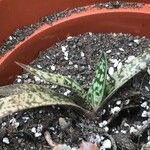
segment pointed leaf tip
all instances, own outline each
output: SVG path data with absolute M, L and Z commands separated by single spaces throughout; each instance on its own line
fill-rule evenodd
M 33 75 L 37 76 L 43 80 L 47 82 L 62 86 L 66 88 L 68 88 L 77 93 L 80 97 L 84 98 L 83 96 L 85 92 L 84 90 L 79 83 L 78 83 L 74 80 L 66 76 L 64 76 L 57 74 L 45 72 L 31 67 L 29 65 L 25 65 L 21 63 L 16 62 L 18 63 L 17 64 L 25 70 Z
M 102 100 L 104 93 L 106 80 L 107 72 L 107 61 L 106 54 L 103 52 L 101 55 L 101 56 L 96 66 L 96 69 L 94 74 L 94 78 L 93 78 L 91 86 L 88 91 L 87 96 L 87 100 L 91 101 L 90 102 L 93 106 L 93 107 L 97 109 L 99 106 Z

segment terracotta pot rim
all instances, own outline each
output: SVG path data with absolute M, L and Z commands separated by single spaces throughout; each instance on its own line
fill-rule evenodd
M 82 14 L 82 12 L 85 12 L 92 9 L 92 10 L 96 10 L 100 9 L 103 10 L 107 10 L 109 12 L 110 9 L 112 13 L 112 9 L 114 12 L 117 11 L 119 9 L 123 9 L 121 10 L 126 9 L 132 9 L 130 10 L 135 9 L 140 9 L 144 7 L 145 8 L 150 7 L 150 4 L 145 4 L 141 7 L 137 8 L 132 7 L 134 8 L 115 8 L 117 9 L 113 8 L 114 9 L 106 8 L 98 8 L 94 5 L 96 4 L 91 4 L 89 5 L 85 5 L 80 7 L 85 9 L 84 10 L 80 12 L 79 13 Z M 35 31 L 38 31 L 38 28 L 40 31 L 40 28 L 46 24 L 47 24 L 49 23 L 45 23 L 39 27 L 34 31 L 33 32 L 32 34 L 27 37 L 24 38 L 26 39 L 33 34 L 34 34 Z M 51 24 L 50 22 L 50 25 L 55 23 L 56 22 L 60 20 L 64 20 L 62 19 L 66 18 L 70 16 L 64 16 L 64 17 L 52 22 Z M 3 57 L 6 53 L 10 53 L 8 52 L 12 50 L 15 48 L 12 48 L 5 53 L 1 55 L 0 56 L 0 60 L 2 56 Z M 14 47 L 18 47 L 16 46 L 19 45 L 19 43 L 20 43 L 23 41 L 18 41 L 20 42 L 14 45 Z M 77 14 L 78 16 L 78 13 L 75 13 L 77 12 L 70 14 L 72 15 L 76 15 Z M 101 3 L 105 3 L 105 0 L 101 2 Z M 71 10 L 73 9 L 69 9 L 69 11 Z
M 13 31 L 14 32 L 18 27 L 19 29 L 27 25 L 33 24 L 37 22 L 38 22 L 39 19 L 47 15 L 52 14 L 63 11 L 63 10 L 76 8 L 79 7 L 87 6 L 92 5 L 98 3 L 105 3 L 111 1 L 109 0 L 63 0 L 49 0 L 51 1 L 45 0 L 30 0 L 30 4 L 29 1 L 21 0 L 0 0 L 0 20 L 4 20 L 1 22 L 0 35 L 0 45 L 3 45 L 5 41 L 10 35 Z M 150 4 L 150 1 L 146 0 L 123 0 L 120 2 L 134 2 L 146 4 Z M 117 0 L 111 0 L 113 2 Z
M 48 40 L 50 39 L 54 38 L 53 35 L 50 36 L 52 37 L 46 37 L 49 32 L 52 34 L 56 31 L 54 30 L 57 28 L 56 32 L 57 31 L 61 31 L 60 30 L 60 27 L 62 32 L 63 29 L 61 27 L 69 26 L 67 25 L 71 23 L 72 21 L 72 25 L 75 21 L 77 22 L 78 20 L 78 23 L 86 18 L 86 23 L 88 20 L 88 18 L 97 16 L 100 17 L 108 16 L 111 18 L 113 18 L 115 16 L 125 16 L 123 17 L 128 18 L 128 16 L 132 16 L 133 19 L 134 15 L 137 19 L 140 15 L 140 19 L 142 18 L 143 20 L 143 16 L 146 16 L 146 21 L 149 20 L 150 12 L 150 5 L 144 5 L 146 6 L 141 8 L 135 9 L 136 8 L 132 9 L 133 8 L 127 9 L 100 9 L 92 8 L 94 9 L 89 9 L 78 14 L 72 14 L 72 15 L 59 20 L 50 25 L 46 24 L 45 24 L 36 30 L 33 34 L 28 37 L 23 41 L 16 45 L 15 48 L 14 48 L 5 54 L 0 60 L 0 78 L 2 78 L 5 77 L 5 81 L 7 73 L 9 73 L 8 78 L 12 78 L 11 79 L 9 79 L 9 83 L 19 71 L 20 73 L 20 69 L 14 64 L 14 61 L 18 60 L 21 61 L 23 57 L 23 63 L 29 63 L 33 58 L 33 56 L 29 56 L 31 57 L 27 60 L 25 60 L 27 56 L 27 55 L 20 58 L 21 53 L 22 54 L 25 54 L 25 48 L 28 48 L 28 52 L 29 54 L 32 46 L 33 45 L 31 44 L 42 47 L 38 48 L 39 49 L 41 50 L 43 46 L 42 46 L 38 44 L 35 43 L 43 40 L 47 44 Z M 57 35 L 63 36 L 63 39 L 66 34 L 64 36 L 63 34 L 65 33 L 57 33 Z M 31 55 L 33 55 L 35 54 L 34 50 L 32 50 Z M 12 67 L 15 67 L 16 71 L 13 72 Z M 111 22 L 113 26 L 116 24 L 116 23 L 112 21 Z M 142 22 L 140 25 L 140 30 L 142 26 Z M 39 51 L 40 50 L 37 50 L 36 54 L 36 56 Z M 45 41 L 44 40 L 46 39 L 43 38 L 50 38 Z M 0 82 L 3 82 L 2 79 L 0 79 Z M 6 70 L 8 69 L 11 69 L 11 71 Z M 79 27 L 76 28 L 76 29 L 77 30 Z M 141 30 L 138 32 L 142 32 Z M 149 36 L 150 36 L 149 32 L 148 35 Z M 126 27 L 125 25 L 124 29 Z M 138 27 L 137 25 L 136 29 Z M 148 28 L 147 25 L 146 28 Z M 31 45 L 31 47 L 29 47 L 30 45 Z M 124 30 L 123 33 L 125 32 Z M 43 37 L 40 36 L 42 35 Z M 59 41 L 58 39 L 57 42 Z M 126 16 L 127 13 L 127 17 Z M 67 30 L 66 28 L 65 29 L 66 30 Z
M 33 33 L 24 40 L 15 45 L 15 47 L 7 51 L 4 55 L 0 56 L 0 65 L 10 57 L 13 53 L 17 52 L 18 47 L 22 46 L 23 45 L 30 40 L 36 36 L 38 36 L 39 33 L 43 32 L 48 29 L 52 27 L 54 27 L 61 24 L 65 23 L 71 20 L 80 18 L 81 17 L 89 16 L 99 14 L 113 13 L 115 15 L 117 13 L 126 13 L 130 15 L 131 13 L 144 14 L 150 14 L 150 6 L 149 4 L 145 4 L 144 7 L 138 8 L 127 8 L 111 9 L 105 9 L 107 8 L 100 9 L 88 7 L 87 8 L 86 10 L 79 13 L 74 13 L 70 16 L 68 16 L 53 22 L 52 24 L 44 24 L 34 31 L 34 33 Z

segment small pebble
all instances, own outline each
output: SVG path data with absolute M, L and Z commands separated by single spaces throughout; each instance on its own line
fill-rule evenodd
M 42 132 L 43 128 L 43 125 L 41 124 L 39 124 L 37 128 L 37 132 Z
M 55 131 L 55 128 L 53 127 L 49 127 L 50 130 Z
M 42 69 L 41 65 L 37 65 L 37 68 Z
M 92 36 L 94 34 L 91 32 L 89 32 L 89 35 Z
M 125 122 L 124 125 L 124 127 L 130 127 L 130 125 Z
M 116 104 L 119 105 L 121 104 L 121 101 L 117 101 Z
M 137 131 L 138 130 L 134 128 L 136 127 L 131 126 L 133 127 L 130 127 L 130 135 L 132 133 L 136 133 Z
M 26 118 L 25 116 L 21 118 L 23 119 L 25 123 L 31 118 L 27 117 Z
M 128 132 L 125 130 L 121 130 L 121 133 L 126 134 Z
M 33 135 L 36 137 L 39 137 L 43 135 L 41 134 L 43 133 L 37 132 Z
M 106 109 L 103 109 L 102 114 L 105 114 L 106 113 Z
M 91 66 L 89 65 L 88 64 L 88 69 L 92 70 L 91 69 Z
M 70 59 L 68 57 L 68 53 L 67 50 L 64 54 L 64 59 L 66 60 Z
M 142 126 L 140 125 L 138 125 L 136 126 L 138 130 L 141 130 Z
M 74 68 L 78 68 L 78 65 L 76 64 L 75 63 Z
M 65 119 L 65 118 L 60 117 L 59 120 L 59 124 L 62 130 L 66 129 L 69 125 L 70 123 L 71 122 L 67 122 Z
M 116 59 L 110 59 L 110 61 L 114 64 L 119 61 Z
M 9 36 L 9 40 L 13 40 L 13 37 L 11 36 Z
M 2 141 L 2 142 L 6 144 L 10 144 L 10 142 L 8 138 L 6 137 L 4 137 Z
M 100 136 L 100 140 L 102 141 L 106 138 L 104 136 Z
M 108 54 L 112 52 L 111 50 L 107 50 L 106 53 Z
M 148 87 L 146 86 L 145 85 L 145 90 L 149 92 L 150 91 Z
M 119 48 L 120 51 L 124 52 L 124 49 L 123 48 Z
M 110 149 L 112 146 L 111 142 L 108 138 L 107 140 L 104 140 L 102 146 L 104 149 Z
M 147 117 L 147 111 L 143 110 L 145 111 L 143 111 L 141 116 L 143 117 Z
M 85 55 L 81 50 L 81 57 L 84 57 Z
M 130 103 L 130 99 L 128 99 L 125 101 L 125 105 L 128 105 Z
M 110 76 L 112 76 L 114 72 L 114 68 L 112 67 L 110 67 L 108 72 Z
M 14 125 L 16 129 L 19 127 L 20 123 L 18 122 L 17 121 Z
M 36 133 L 36 128 L 34 126 L 31 130 L 31 132 Z
M 109 130 L 109 128 L 108 127 L 104 127 L 104 129 L 107 133 Z
M 115 62 L 113 67 L 116 68 L 118 66 L 119 62 L 117 59 L 116 62 Z
M 146 120 L 141 123 L 144 125 L 146 125 L 148 121 Z
M 5 122 L 3 122 L 1 126 L 2 126 L 2 128 L 6 126 L 8 124 Z
M 140 44 L 140 40 L 138 39 L 134 39 L 134 42 L 139 45 Z
M 116 129 L 115 133 L 119 133 L 118 129 L 117 131 Z
M 120 111 L 120 107 L 116 106 L 117 107 L 111 108 L 111 114 L 114 114 L 119 112 Z
M 150 134 L 147 138 L 147 141 L 150 141 Z
M 51 70 L 54 71 L 55 71 L 56 67 L 53 65 L 51 65 Z
M 21 83 L 22 81 L 19 77 L 17 80 L 17 83 Z
M 66 96 L 68 96 L 69 95 L 71 91 L 69 90 L 68 90 L 63 94 Z
M 146 108 L 148 104 L 148 102 L 146 101 L 142 103 L 141 106 L 141 107 Z
M 17 129 L 19 127 L 20 123 L 15 120 L 17 119 L 13 118 L 8 122 L 10 122 L 12 126 L 13 126 Z
M 150 108 L 147 104 L 146 109 L 146 110 L 150 110 L 148 109 Z
M 91 135 L 89 139 L 90 142 L 95 143 L 97 144 L 101 142 L 101 135 L 100 137 L 97 133 L 96 137 L 95 135 Z
M 69 61 L 69 65 L 73 65 L 73 62 L 71 61 Z
M 78 149 L 74 147 L 70 150 L 78 150 Z
M 65 46 L 61 46 L 61 47 L 63 54 L 66 50 L 66 47 Z
M 72 39 L 73 37 L 72 36 L 68 36 L 67 39 L 68 40 Z
M 101 127 L 101 128 L 107 125 L 107 121 L 105 119 L 103 122 L 99 123 L 99 127 Z
M 150 67 L 148 67 L 147 71 L 150 76 Z
M 46 58 L 50 59 L 51 58 L 47 55 L 46 54 Z
M 148 112 L 147 113 L 147 117 L 149 117 L 150 119 L 150 111 Z

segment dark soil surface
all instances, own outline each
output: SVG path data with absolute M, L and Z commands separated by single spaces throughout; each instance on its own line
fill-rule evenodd
M 87 7 L 81 7 L 75 8 L 71 10 L 68 9 L 62 12 L 57 13 L 47 16 L 43 17 L 38 23 L 23 27 L 22 29 L 18 29 L 12 33 L 9 37 L 0 48 L 0 55 L 4 54 L 5 53 L 9 50 L 13 48 L 17 44 L 22 41 L 29 36 L 37 29 L 42 25 L 46 23 L 50 24 L 55 21 L 62 18 L 69 16 L 73 13 L 78 13 L 85 10 L 85 9 L 89 7 L 85 6 Z M 114 1 L 116 2 L 99 3 L 98 3 L 94 5 L 88 6 L 91 7 L 95 7 L 100 9 L 105 8 L 109 9 L 126 8 L 139 8 L 143 6 L 145 4 L 139 3 L 132 3 L 124 2 Z
M 29 110 L 13 114 L 0 120 L 0 149 L 5 150 L 47 150 L 51 149 L 47 143 L 44 136 L 44 131 L 49 131 L 53 141 L 60 144 L 65 143 L 72 147 L 76 147 L 84 140 L 96 143 L 100 146 L 102 150 L 106 150 L 113 149 L 116 145 L 118 149 L 125 150 L 135 150 L 140 149 L 145 144 L 147 147 L 150 142 L 150 81 L 149 70 L 145 70 L 137 75 L 121 88 L 111 99 L 109 103 L 103 110 L 103 112 L 99 112 L 91 119 L 85 118 L 82 113 L 76 111 L 70 108 L 60 107 L 47 107 Z M 79 82 L 86 89 L 88 88 L 91 82 L 92 76 L 95 69 L 95 64 L 102 51 L 106 51 L 107 55 L 110 75 L 115 70 L 119 69 L 125 61 L 131 61 L 136 56 L 144 52 L 150 50 L 150 40 L 145 38 L 136 37 L 120 33 L 121 34 L 110 33 L 112 34 L 97 34 L 87 33 L 76 37 L 67 37 L 67 39 L 51 47 L 39 55 L 37 59 L 31 63 L 31 66 L 46 71 L 58 73 L 71 77 Z M 17 77 L 15 83 L 29 83 L 46 84 L 37 77 L 29 75 L 28 73 L 25 73 Z M 50 88 L 66 95 L 71 95 L 71 91 L 52 85 Z

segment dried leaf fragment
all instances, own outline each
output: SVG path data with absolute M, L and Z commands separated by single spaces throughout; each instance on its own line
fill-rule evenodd
M 100 150 L 97 146 L 96 144 L 93 144 L 89 142 L 84 142 L 84 140 L 80 146 L 80 149 L 78 150 Z

